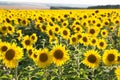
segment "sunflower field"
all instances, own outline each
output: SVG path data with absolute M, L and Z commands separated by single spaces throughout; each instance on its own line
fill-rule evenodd
M 120 80 L 120 9 L 92 9 L 70 10 L 24 10 L 0 9 L 0 80 Z

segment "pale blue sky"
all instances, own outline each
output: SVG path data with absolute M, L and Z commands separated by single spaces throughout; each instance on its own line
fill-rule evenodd
M 29 2 L 42 3 L 53 3 L 66 4 L 85 4 L 98 5 L 106 5 L 110 4 L 111 5 L 120 4 L 120 0 L 0 0 L 0 1 L 4 1 L 15 2 L 25 2 L 25 3 Z

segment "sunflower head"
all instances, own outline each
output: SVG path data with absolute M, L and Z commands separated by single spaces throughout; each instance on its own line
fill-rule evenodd
M 70 44 L 74 45 L 75 44 L 78 42 L 77 36 L 76 35 L 72 35 L 70 39 Z
M 97 36 L 99 32 L 99 28 L 97 27 L 88 27 L 88 32 L 89 36 Z
M 2 58 L 3 62 L 5 65 L 6 66 L 10 68 L 15 68 L 17 65 L 19 61 L 22 57 L 23 56 L 23 52 L 22 48 L 21 48 L 17 46 L 15 45 L 17 44 L 11 44 L 11 45 L 7 51 L 3 53 Z
M 105 50 L 103 56 L 102 60 L 103 58 L 103 63 L 106 65 L 112 65 L 116 63 L 117 59 L 117 57 L 118 51 L 114 49 L 109 49 L 111 50 Z
M 85 58 L 83 61 L 83 65 L 84 64 L 89 67 L 92 68 L 98 67 L 101 59 L 101 57 L 97 51 L 93 50 L 90 50 L 88 51 L 84 54 Z
M 7 42 L 0 42 L 1 46 L 0 44 L 0 53 L 6 52 L 10 46 L 11 45 Z
M 99 39 L 97 45 L 98 48 L 101 49 L 105 49 L 107 46 L 105 39 Z
M 105 38 L 108 36 L 108 31 L 105 29 L 104 28 L 101 32 L 101 36 Z
M 28 35 L 27 34 L 24 38 L 23 36 L 22 44 L 25 49 L 29 49 L 33 44 L 33 43 Z
M 36 34 L 34 33 L 30 36 L 30 40 L 34 43 L 37 42 L 38 38 Z
M 70 30 L 67 28 L 62 28 L 60 32 L 61 32 L 61 36 L 65 39 L 68 39 L 70 36 Z
M 53 58 L 53 62 L 58 66 L 60 66 L 64 64 L 68 59 L 69 61 L 68 50 L 65 49 L 65 46 L 63 46 L 60 44 L 61 45 L 57 45 L 52 49 L 51 53 Z
M 92 37 L 90 40 L 90 41 L 91 46 L 96 46 L 98 42 L 98 39 L 96 37 Z
M 43 48 L 45 49 L 39 50 L 37 52 L 37 57 L 35 63 L 36 61 L 36 63 L 40 68 L 44 68 L 48 66 L 52 63 L 52 58 L 48 50 L 49 49 Z

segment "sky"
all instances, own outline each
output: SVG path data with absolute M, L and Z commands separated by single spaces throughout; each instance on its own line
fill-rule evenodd
M 0 0 L 0 1 L 4 1 L 15 2 L 23 2 L 27 3 L 28 2 L 41 3 L 51 3 L 64 4 L 84 4 L 97 5 L 115 5 L 119 4 L 120 6 L 120 0 Z

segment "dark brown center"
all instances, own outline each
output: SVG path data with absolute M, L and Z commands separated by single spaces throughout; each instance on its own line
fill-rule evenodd
M 42 53 L 41 55 L 40 53 L 39 60 L 42 62 L 46 62 L 48 59 L 48 57 L 46 53 Z
M 61 50 L 56 50 L 54 53 L 54 57 L 57 59 L 62 59 L 64 55 L 63 51 Z
M 7 60 L 12 60 L 13 59 L 15 55 L 15 51 L 13 49 L 9 49 L 6 53 L 5 56 Z

